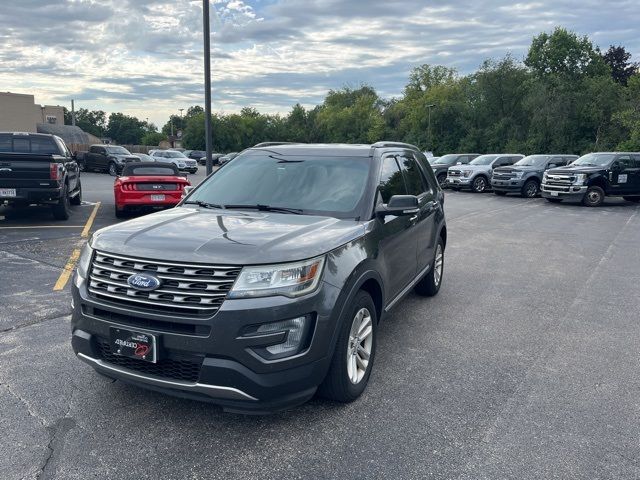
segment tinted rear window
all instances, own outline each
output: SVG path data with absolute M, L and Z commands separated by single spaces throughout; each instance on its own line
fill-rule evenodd
M 53 138 L 49 137 L 33 136 L 21 136 L 9 134 L 0 134 L 0 152 L 24 153 L 45 154 L 60 154 L 60 151 Z
M 129 165 L 124 168 L 123 172 L 123 176 L 170 176 L 179 175 L 178 170 L 169 166 L 156 166 L 158 165 L 151 166 L 143 165 L 137 166 L 133 166 Z

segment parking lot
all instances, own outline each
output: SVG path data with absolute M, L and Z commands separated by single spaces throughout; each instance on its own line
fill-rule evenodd
M 367 391 L 359 401 L 343 406 L 317 399 L 291 411 L 261 417 L 224 414 L 213 405 L 172 398 L 99 377 L 90 367 L 75 359 L 70 345 L 70 298 L 65 269 L 90 232 L 114 222 L 112 178 L 105 174 L 83 173 L 84 201 L 67 222 L 55 222 L 46 208 L 14 213 L 0 209 L 0 297 L 3 303 L 0 312 L 0 479 L 41 478 L 265 478 L 640 478 L 640 375 L 638 371 L 640 254 L 640 205 L 610 199 L 598 209 L 521 198 L 447 191 L 445 206 L 449 231 L 444 282 L 440 295 L 427 299 L 412 294 L 395 308 L 380 327 L 376 363 Z M 191 178 L 195 184 L 205 178 L 202 170 Z

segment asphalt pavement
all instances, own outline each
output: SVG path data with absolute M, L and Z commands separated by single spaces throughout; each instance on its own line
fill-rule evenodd
M 92 213 L 97 212 L 89 231 L 115 222 L 111 178 L 104 174 L 83 174 L 84 200 L 68 222 L 54 222 L 46 208 L 15 212 L 0 209 L 0 321 L 0 479 L 172 478 L 191 479 L 354 478 L 445 479 L 640 478 L 640 375 L 638 371 L 640 284 L 640 206 L 614 199 L 598 209 L 508 196 L 447 192 L 445 205 L 449 231 L 443 286 L 438 296 L 427 300 L 412 294 L 395 308 L 379 329 L 377 360 L 367 391 L 358 401 L 344 406 L 316 399 L 297 409 L 262 417 L 227 414 L 211 405 L 169 397 L 105 379 L 74 357 L 70 344 L 70 286 L 53 291 L 73 251 L 81 245 Z M 196 183 L 203 178 L 202 172 L 191 178 Z

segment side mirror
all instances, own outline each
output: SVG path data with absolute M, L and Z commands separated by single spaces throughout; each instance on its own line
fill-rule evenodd
M 611 169 L 612 172 L 618 172 L 622 170 L 620 163 L 616 161 L 612 164 Z
M 419 212 L 419 205 L 417 197 L 412 195 L 393 195 L 387 205 L 381 205 L 376 208 L 376 214 L 382 217 L 391 215 L 396 216 L 412 215 Z
M 460 161 L 458 161 L 457 160 L 456 165 L 461 165 L 464 163 Z

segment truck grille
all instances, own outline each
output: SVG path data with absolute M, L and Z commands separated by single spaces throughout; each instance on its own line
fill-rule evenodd
M 547 174 L 545 178 L 545 183 L 551 185 L 558 185 L 567 186 L 572 184 L 575 180 L 575 176 L 571 175 L 559 175 Z
M 99 337 L 96 342 L 97 350 L 99 359 L 112 365 L 139 372 L 145 374 L 170 379 L 193 382 L 198 381 L 202 364 L 202 359 L 191 358 L 169 359 L 161 359 L 156 363 L 152 363 L 137 359 L 120 356 L 112 353 L 109 342 Z
M 459 170 L 453 170 L 449 169 L 448 172 L 448 176 L 455 177 L 460 177 L 461 175 L 461 171 Z
M 197 316 L 211 316 L 217 312 L 240 271 L 242 267 L 233 266 L 172 263 L 114 255 L 96 251 L 90 271 L 89 293 L 94 297 L 129 308 L 131 307 L 150 312 L 190 317 Z M 149 273 L 157 277 L 161 283 L 158 289 L 150 291 L 143 291 L 132 288 L 127 282 L 128 278 L 137 273 Z
M 499 172 L 499 173 L 494 171 L 492 177 L 493 179 L 498 180 L 510 180 L 514 178 L 515 178 L 515 174 L 512 172 Z

